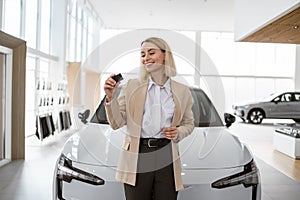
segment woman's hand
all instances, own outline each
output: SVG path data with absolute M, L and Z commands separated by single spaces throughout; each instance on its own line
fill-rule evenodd
M 110 78 L 112 77 L 116 74 L 111 74 L 109 78 L 105 81 L 104 88 L 104 90 L 106 94 L 106 101 L 109 102 L 113 99 L 114 96 L 119 84 L 121 83 L 119 82 L 117 83 L 114 79 Z
M 175 127 L 168 127 L 163 129 L 162 132 L 165 136 L 167 139 L 173 140 L 177 138 L 178 136 L 178 127 L 174 126 Z

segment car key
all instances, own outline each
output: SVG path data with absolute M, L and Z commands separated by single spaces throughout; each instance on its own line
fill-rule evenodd
M 120 73 L 116 75 L 110 78 L 114 79 L 116 82 L 122 81 L 120 80 L 123 80 L 123 78 L 121 74 L 122 73 Z

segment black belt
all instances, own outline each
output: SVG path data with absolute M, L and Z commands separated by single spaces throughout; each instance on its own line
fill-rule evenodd
M 165 138 L 140 138 L 140 144 L 145 145 L 146 145 L 150 148 L 161 147 L 165 146 L 170 143 L 170 140 Z

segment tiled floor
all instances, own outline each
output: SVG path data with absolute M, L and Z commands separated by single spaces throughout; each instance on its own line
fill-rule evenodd
M 300 160 L 296 160 L 278 151 L 274 150 L 273 145 L 273 133 L 276 128 L 281 127 L 285 124 L 295 123 L 291 120 L 265 120 L 263 124 L 259 125 L 255 125 L 242 123 L 235 123 L 231 128 L 232 132 L 239 137 L 240 140 L 248 145 L 254 154 L 260 170 L 261 171 L 262 189 L 262 200 L 300 200 L 300 175 L 299 177 L 300 169 Z
M 26 161 L 14 161 L 0 168 L 0 200 L 51 200 L 52 180 L 52 174 L 56 160 L 65 141 L 72 133 L 72 131 L 59 133 L 55 136 L 41 142 L 34 137 L 26 139 Z M 258 126 L 240 123 L 236 123 L 230 128 L 239 138 L 250 146 L 255 156 L 261 172 L 262 186 L 262 200 L 300 200 L 300 185 L 293 176 L 295 171 L 300 171 L 300 169 L 293 169 L 293 174 L 289 172 L 288 167 L 284 166 L 285 163 L 298 162 L 285 155 L 273 150 L 272 145 L 272 135 L 274 128 L 280 125 L 267 122 Z
M 292 158 L 274 149 L 273 144 L 273 133 L 276 128 L 283 127 L 285 124 L 294 125 L 296 124 L 291 120 L 266 120 L 263 124 L 259 125 L 255 125 L 240 123 L 235 123 L 231 128 L 232 132 L 238 136 L 240 140 L 246 143 L 251 149 L 254 155 L 281 172 L 300 183 L 300 160 Z
M 14 161 L 0 168 L 0 200 L 51 200 L 52 192 L 52 179 L 54 167 L 57 159 L 60 153 L 61 148 L 67 139 L 72 133 L 72 131 L 64 131 L 66 132 L 61 132 L 54 137 L 50 137 L 41 142 L 34 136 L 26 139 L 26 161 L 22 160 Z

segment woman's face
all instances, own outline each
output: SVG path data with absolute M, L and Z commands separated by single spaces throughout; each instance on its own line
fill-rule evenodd
M 146 70 L 150 73 L 162 70 L 164 69 L 164 65 L 165 53 L 160 50 L 157 46 L 152 43 L 148 42 L 144 42 L 142 45 L 141 50 L 141 62 L 144 66 L 145 65 Z

